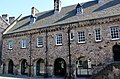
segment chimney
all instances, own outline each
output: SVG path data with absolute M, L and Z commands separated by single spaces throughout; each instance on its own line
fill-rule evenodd
M 11 24 L 15 19 L 15 17 L 9 17 L 9 23 Z
M 59 0 L 54 0 L 54 13 L 56 14 L 60 12 L 61 8 L 61 1 Z
M 8 22 L 8 18 L 7 20 L 8 15 L 7 14 L 3 14 L 2 17 L 6 22 Z
M 37 18 L 36 14 L 40 12 L 34 7 L 33 8 L 32 6 L 31 11 L 30 24 L 36 23 L 35 22 Z
M 39 13 L 39 9 L 38 11 L 35 7 L 32 7 L 31 10 L 31 15 L 34 16 L 35 16 L 35 14 Z

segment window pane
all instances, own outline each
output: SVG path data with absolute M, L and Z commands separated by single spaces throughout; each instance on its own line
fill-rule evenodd
M 38 37 L 37 40 L 37 47 L 39 47 L 43 46 L 43 38 L 42 37 Z
M 111 35 L 112 39 L 118 39 L 119 37 L 119 31 L 117 27 L 112 27 L 111 30 Z
M 78 42 L 85 42 L 85 32 L 78 32 Z
M 58 34 L 60 35 L 56 35 L 56 45 L 61 45 L 62 43 L 62 34 Z
M 22 41 L 22 48 L 26 48 L 27 46 L 27 41 L 28 40 L 24 39 Z
M 73 32 L 71 32 L 70 35 L 70 39 L 73 40 L 74 38 Z
M 13 47 L 13 42 L 11 41 L 10 40 L 8 46 L 9 44 L 9 49 L 12 49 Z
M 95 39 L 96 41 L 100 41 L 101 39 L 101 34 L 100 29 L 96 29 L 95 32 Z

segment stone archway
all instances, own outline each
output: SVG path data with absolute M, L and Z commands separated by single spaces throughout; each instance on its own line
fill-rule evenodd
M 13 67 L 14 65 L 12 60 L 9 60 L 8 65 L 8 74 L 13 74 Z
M 38 59 L 36 62 L 36 74 L 37 76 L 44 75 L 45 71 L 45 64 L 43 59 Z
M 20 64 L 21 68 L 21 74 L 23 75 L 27 75 L 26 68 L 27 70 L 27 64 L 28 66 L 27 60 L 23 59 Z
M 61 58 L 57 58 L 54 63 L 54 75 L 57 76 L 65 76 L 66 72 L 66 64 L 65 60 Z
M 120 61 L 120 45 L 117 44 L 113 46 L 113 55 L 114 61 Z

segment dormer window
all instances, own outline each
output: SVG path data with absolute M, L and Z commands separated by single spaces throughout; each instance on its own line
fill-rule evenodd
M 103 0 L 97 0 L 98 3 L 103 3 L 105 1 Z
M 78 15 L 83 13 L 83 9 L 81 5 L 80 6 L 79 2 L 76 8 L 76 14 Z

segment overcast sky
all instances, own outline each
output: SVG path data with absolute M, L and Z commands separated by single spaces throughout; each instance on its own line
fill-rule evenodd
M 13 16 L 18 17 L 21 13 L 23 17 L 24 16 L 25 16 L 30 14 L 31 12 L 31 7 L 35 6 L 33 7 L 35 7 L 41 12 L 49 10 L 52 10 L 54 7 L 53 2 L 54 4 L 54 0 L 1 0 L 0 3 L 1 3 L 0 6 L 0 16 L 3 14 L 8 14 L 9 16 Z M 62 7 L 71 5 L 84 2 L 90 1 L 92 0 L 61 0 L 61 5 Z

